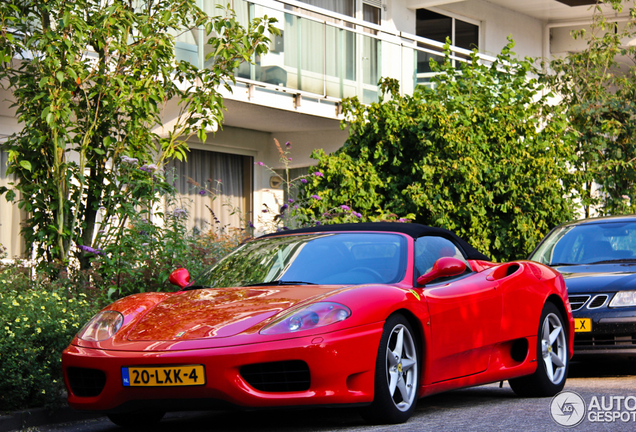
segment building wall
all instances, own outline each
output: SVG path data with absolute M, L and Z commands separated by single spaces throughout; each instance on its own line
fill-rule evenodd
M 511 35 L 515 41 L 516 46 L 514 50 L 519 58 L 529 57 L 542 57 L 543 25 L 542 21 L 513 11 L 483 0 L 470 0 L 461 2 L 447 4 L 433 9 L 440 12 L 445 11 L 465 17 L 481 21 L 480 34 L 481 32 L 480 51 L 484 54 L 496 56 L 507 43 L 507 37 Z

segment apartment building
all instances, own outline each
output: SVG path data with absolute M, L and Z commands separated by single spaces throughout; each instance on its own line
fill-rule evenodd
M 378 98 L 377 82 L 380 77 L 392 77 L 400 82 L 401 92 L 409 94 L 419 85 L 426 85 L 430 79 L 429 58 L 441 58 L 443 41 L 451 38 L 455 60 L 462 61 L 475 47 L 487 62 L 500 51 L 511 34 L 516 43 L 515 51 L 519 57 L 552 57 L 580 48 L 580 43 L 571 38 L 570 31 L 590 24 L 592 0 L 232 0 L 199 0 L 200 5 L 210 14 L 217 13 L 216 5 L 230 3 L 241 21 L 266 14 L 277 18 L 281 36 L 271 36 L 270 51 L 238 69 L 232 93 L 224 93 L 227 110 L 224 125 L 204 143 L 194 139 L 190 142 L 191 152 L 186 162 L 170 163 L 182 179 L 178 185 L 181 193 L 191 201 L 191 226 L 205 230 L 211 221 L 209 205 L 223 223 L 239 224 L 238 217 L 230 215 L 223 203 L 230 202 L 258 227 L 265 222 L 264 205 L 276 209 L 284 200 L 279 177 L 265 167 L 282 168 L 274 140 L 292 145 L 291 176 L 306 173 L 314 162 L 309 156 L 314 149 L 321 148 L 327 152 L 336 151 L 345 141 L 349 132 L 340 128 L 342 99 L 357 95 L 363 102 L 370 103 Z M 0 240 L 11 256 L 25 252 L 18 233 L 19 221 L 26 216 L 2 198 L 0 204 Z M 205 68 L 206 47 L 199 32 L 195 29 L 177 37 L 177 57 Z M 0 141 L 21 128 L 9 106 L 10 94 L 0 94 Z M 187 176 L 203 184 L 211 180 L 213 189 L 220 180 L 221 198 L 214 200 L 198 195 L 187 181 Z M 6 183 L 6 155 L 0 154 L 0 184 Z M 622 26 L 628 20 L 627 12 L 618 16 L 611 10 L 611 17 Z M 164 114 L 166 124 L 175 118 L 177 113 L 168 108 Z

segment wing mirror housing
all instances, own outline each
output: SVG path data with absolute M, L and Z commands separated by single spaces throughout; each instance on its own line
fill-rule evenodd
M 418 277 L 416 282 L 420 285 L 424 285 L 435 279 L 442 277 L 448 277 L 457 276 L 465 272 L 466 268 L 465 262 L 453 257 L 442 257 L 437 260 L 431 270 L 427 273 Z
M 183 268 L 178 268 L 171 273 L 169 277 L 169 282 L 172 284 L 182 288 L 186 287 L 190 282 L 190 275 L 187 269 Z

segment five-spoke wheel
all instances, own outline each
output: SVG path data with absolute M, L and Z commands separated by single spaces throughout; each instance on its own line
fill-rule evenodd
M 514 392 L 521 396 L 533 396 L 542 397 L 553 396 L 562 390 L 565 384 L 569 364 L 568 359 L 568 345 L 567 332 L 560 310 L 552 303 L 548 302 L 545 305 L 541 315 L 537 344 L 537 368 L 534 374 L 527 376 L 509 380 L 510 385 Z
M 554 384 L 559 384 L 565 378 L 567 359 L 567 342 L 564 329 L 560 317 L 550 312 L 543 321 L 541 339 L 541 353 L 545 366 L 548 379 Z
M 376 366 L 375 383 L 375 394 L 373 403 L 363 411 L 363 415 L 368 421 L 376 423 L 398 423 L 405 422 L 411 416 L 416 404 L 417 398 L 419 378 L 419 349 L 412 329 L 407 319 L 399 313 L 388 318 L 384 326 L 384 330 L 380 344 Z

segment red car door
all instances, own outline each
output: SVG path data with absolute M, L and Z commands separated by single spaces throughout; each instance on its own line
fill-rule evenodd
M 487 279 L 484 273 L 474 273 L 445 283 L 431 284 L 424 288 L 429 310 L 432 339 L 429 354 L 432 358 L 431 382 L 438 382 L 479 373 L 487 369 L 493 345 L 499 341 L 501 329 L 502 311 L 502 299 L 497 281 Z

